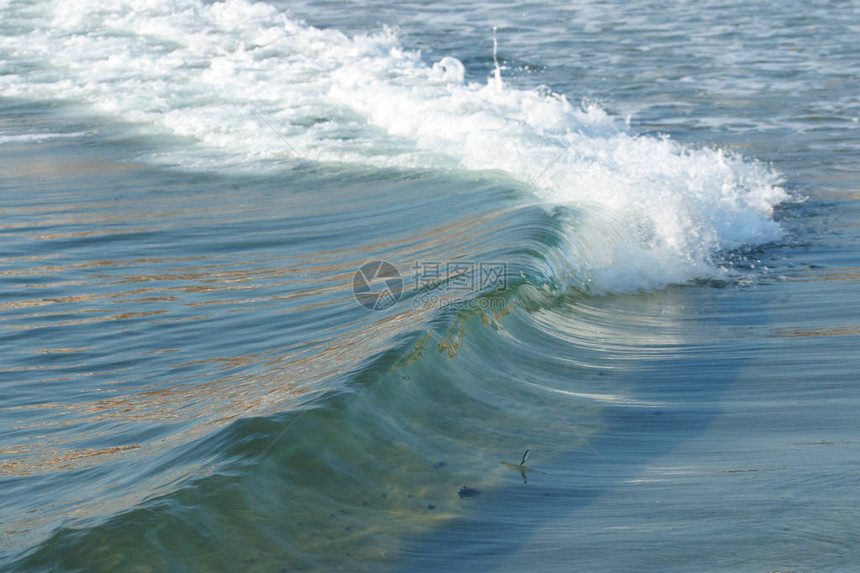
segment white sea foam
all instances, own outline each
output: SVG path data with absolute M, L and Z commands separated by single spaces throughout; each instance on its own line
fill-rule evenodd
M 51 133 L 8 133 L 0 132 L 0 145 L 19 145 L 37 142 L 41 142 L 58 139 L 70 139 L 83 137 L 91 134 L 87 132 Z
M 575 206 L 580 216 L 571 222 L 569 259 L 574 277 L 600 292 L 650 288 L 724 272 L 711 260 L 718 250 L 775 240 L 781 231 L 772 218 L 774 206 L 787 199 L 775 173 L 763 165 L 715 149 L 691 149 L 665 138 L 638 135 L 594 104 L 575 105 L 549 90 L 523 90 L 504 84 L 497 72 L 485 82 L 466 83 L 464 65 L 450 56 L 429 64 L 416 52 L 402 48 L 393 29 L 352 37 L 335 30 L 310 27 L 265 4 L 234 0 L 212 4 L 188 0 L 166 2 L 127 0 L 107 4 L 90 0 L 42 3 L 26 11 L 2 7 L 4 25 L 27 32 L 0 37 L 0 50 L 10 64 L 30 64 L 0 77 L 0 94 L 32 100 L 65 99 L 86 104 L 111 118 L 135 124 L 144 132 L 190 137 L 187 143 L 154 153 L 149 159 L 197 169 L 259 169 L 304 160 L 408 168 L 499 170 L 526 185 L 542 202 Z

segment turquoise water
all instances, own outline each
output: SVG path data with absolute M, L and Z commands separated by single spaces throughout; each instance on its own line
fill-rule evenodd
M 858 10 L 854 3 L 447 3 L 197 3 L 189 0 L 164 4 L 0 3 L 0 554 L 0 568 L 16 571 L 461 571 L 855 571 L 860 564 L 858 476 L 858 205 Z M 388 261 L 401 280 L 366 280 L 374 261 Z

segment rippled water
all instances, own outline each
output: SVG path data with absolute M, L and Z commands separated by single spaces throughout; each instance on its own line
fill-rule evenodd
M 854 571 L 860 562 L 858 538 L 858 261 L 858 9 L 853 3 L 447 3 L 200 3 L 189 0 L 169 3 L 0 2 L 0 564 L 18 571 L 543 570 L 572 571 Z M 369 261 L 387 261 L 401 274 L 393 305 L 353 294 Z

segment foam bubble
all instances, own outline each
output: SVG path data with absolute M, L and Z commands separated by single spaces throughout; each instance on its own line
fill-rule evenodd
M 446 82 L 462 84 L 465 78 L 465 67 L 458 59 L 451 57 L 444 57 L 438 62 L 433 64 L 432 69 L 433 76 Z
M 428 65 L 417 52 L 404 49 L 393 30 L 350 37 L 334 29 L 321 30 L 293 20 L 268 4 L 234 0 L 211 4 L 190 0 L 161 1 L 129 0 L 108 4 L 87 0 L 40 4 L 22 15 L 3 7 L 3 17 L 28 33 L 0 36 L 0 49 L 16 61 L 37 63 L 0 77 L 0 90 L 8 96 L 39 100 L 64 99 L 83 102 L 116 119 L 133 123 L 146 133 L 164 133 L 189 138 L 190 143 L 156 153 L 149 159 L 197 169 L 257 169 L 299 159 L 381 166 L 503 171 L 524 184 L 542 202 L 575 206 L 578 216 L 570 220 L 570 278 L 599 291 L 636 290 L 725 273 L 713 260 L 717 251 L 772 241 L 781 235 L 772 217 L 774 206 L 788 198 L 772 169 L 718 149 L 691 149 L 666 138 L 641 136 L 594 104 L 575 105 L 549 89 L 525 90 L 505 85 L 498 66 L 486 82 L 465 82 L 464 64 L 450 56 Z

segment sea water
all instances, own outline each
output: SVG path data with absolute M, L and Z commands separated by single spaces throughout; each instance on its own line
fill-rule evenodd
M 851 2 L 790 3 L 680 2 L 475 3 L 126 1 L 110 3 L 0 2 L 0 564 L 14 571 L 546 570 L 551 571 L 854 571 L 860 564 L 858 532 L 858 267 L 858 6 Z

